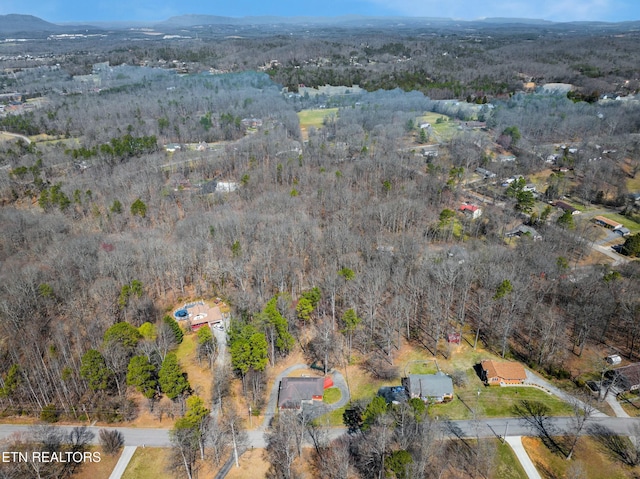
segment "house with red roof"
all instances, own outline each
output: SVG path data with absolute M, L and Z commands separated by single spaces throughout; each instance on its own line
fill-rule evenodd
M 474 204 L 464 202 L 459 208 L 459 211 L 466 215 L 470 215 L 472 219 L 476 219 L 480 217 L 482 215 L 482 211 L 480 207 Z

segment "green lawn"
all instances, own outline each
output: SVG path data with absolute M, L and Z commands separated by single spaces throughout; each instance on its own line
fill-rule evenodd
M 446 115 L 432 112 L 428 112 L 416 119 L 416 128 L 420 123 L 429 122 L 433 131 L 438 136 L 437 140 L 440 141 L 450 140 L 457 130 L 457 125 L 454 120 Z M 438 123 L 439 117 L 445 120 Z
M 407 366 L 407 370 L 409 374 L 434 374 L 438 372 L 438 370 L 435 361 L 427 360 L 426 361 L 414 362 Z
M 636 174 L 635 178 L 631 178 L 627 179 L 627 189 L 629 192 L 633 192 L 640 191 L 640 174 Z
M 512 408 L 519 400 L 541 401 L 550 408 L 550 414 L 558 416 L 572 414 L 571 406 L 557 398 L 533 387 L 500 387 L 468 386 L 464 389 L 454 388 L 456 392 L 455 399 L 448 403 L 432 405 L 429 409 L 430 413 L 433 417 L 446 417 L 452 419 L 473 419 L 476 408 L 478 417 L 506 417 L 513 416 Z
M 324 118 L 330 115 L 337 115 L 338 108 L 328 108 L 324 109 L 319 109 L 303 110 L 298 113 L 299 120 L 301 128 L 308 127 L 312 127 L 319 128 L 323 126 Z
M 509 445 L 503 443 L 497 439 L 492 439 L 492 441 L 496 442 L 497 461 L 495 466 L 493 478 L 497 479 L 527 479 L 527 476 L 523 468 Z
M 329 404 L 333 404 L 340 400 L 341 396 L 342 396 L 340 390 L 337 388 L 333 387 L 325 390 L 324 393 L 323 398 L 323 402 Z
M 169 450 L 161 448 L 142 448 L 138 447 L 124 473 L 121 479 L 168 479 L 174 477 L 165 471 L 166 458 Z
M 185 333 L 182 343 L 178 347 L 175 351 L 178 360 L 181 364 L 185 364 L 189 361 L 195 357 L 196 351 L 197 341 L 197 337 L 195 333 Z

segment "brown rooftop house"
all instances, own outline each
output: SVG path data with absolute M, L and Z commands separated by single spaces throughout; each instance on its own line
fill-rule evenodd
M 281 380 L 278 399 L 278 408 L 283 409 L 300 409 L 303 403 L 310 403 L 313 401 L 321 401 L 323 396 L 325 381 L 324 377 L 286 377 Z
M 488 385 L 521 384 L 526 380 L 526 372 L 524 368 L 520 363 L 514 362 L 500 362 L 492 360 L 481 360 L 481 379 Z
M 223 319 L 219 306 L 210 307 L 205 304 L 196 304 L 195 306 L 191 307 L 190 312 L 189 324 L 192 331 L 196 331 L 205 325 L 212 325 L 221 322 Z
M 612 372 L 617 381 L 616 382 L 618 387 L 623 391 L 635 391 L 640 389 L 640 363 L 633 363 L 633 364 L 615 369 Z
M 580 214 L 580 211 L 568 203 L 567 203 L 563 201 L 556 201 L 554 205 L 556 207 L 563 210 L 563 211 L 567 211 L 571 213 L 573 215 Z
M 613 220 L 611 220 L 603 216 L 595 216 L 593 219 L 596 224 L 603 227 L 614 230 L 617 230 L 623 227 L 623 225 Z

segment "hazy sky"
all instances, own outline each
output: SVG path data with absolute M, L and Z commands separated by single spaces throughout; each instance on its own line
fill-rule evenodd
M 114 20 L 163 20 L 171 16 L 186 14 L 204 14 L 240 17 L 259 15 L 298 16 L 335 16 L 347 14 L 447 17 L 469 20 L 487 17 L 509 17 L 532 18 L 559 21 L 594 20 L 601 21 L 613 21 L 640 20 L 640 0 L 413 0 L 323 0 L 319 1 L 283 0 L 79 0 L 1 0 L 0 5 L 0 14 L 17 13 L 34 15 L 52 22 Z

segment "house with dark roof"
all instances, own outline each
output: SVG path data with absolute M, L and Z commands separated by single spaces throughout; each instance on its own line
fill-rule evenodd
M 480 364 L 481 368 L 481 379 L 488 385 L 497 385 L 520 384 L 524 383 L 526 379 L 526 372 L 521 363 L 514 362 L 487 360 L 482 360 Z
M 494 173 L 486 169 L 479 167 L 474 171 L 477 173 L 485 179 L 495 178 L 496 177 L 496 173 Z
M 623 391 L 635 391 L 640 389 L 640 363 L 635 363 L 612 370 L 613 377 L 616 382 L 616 386 Z
M 515 228 L 505 233 L 505 236 L 509 238 L 517 236 L 518 237 L 529 237 L 536 241 L 542 239 L 542 237 L 538 231 L 531 227 L 523 224 L 520 224 Z
M 451 377 L 441 372 L 434 374 L 414 374 L 402 379 L 402 385 L 404 386 L 409 398 L 418 398 L 426 402 L 430 401 L 439 402 L 444 402 L 453 399 L 453 383 Z
M 554 206 L 566 212 L 567 211 L 571 213 L 573 215 L 580 214 L 580 211 L 568 203 L 567 203 L 563 201 L 555 201 Z
M 281 380 L 280 385 L 278 399 L 278 409 L 300 409 L 304 403 L 310 403 L 314 401 L 322 401 L 324 392 L 325 380 L 323 377 L 286 377 Z

